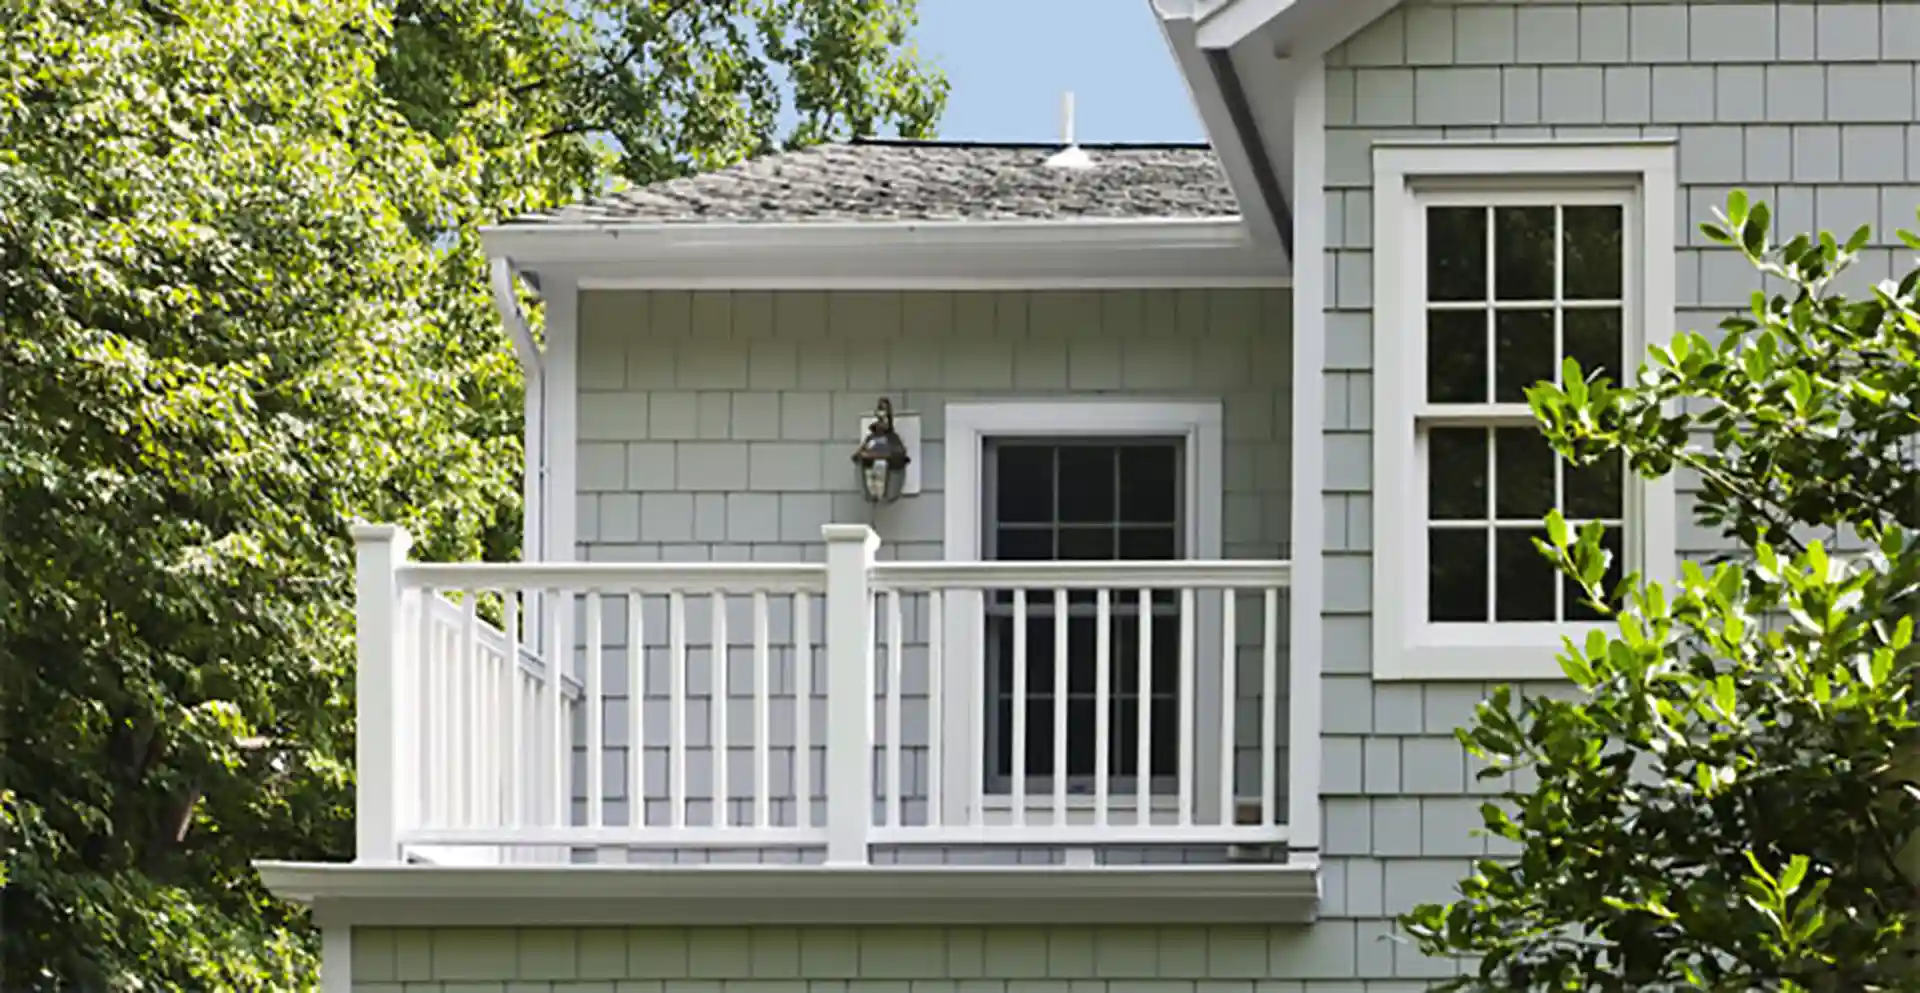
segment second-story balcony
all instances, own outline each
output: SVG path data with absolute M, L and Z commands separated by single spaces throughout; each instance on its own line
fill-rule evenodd
M 1287 659 L 1289 565 L 1285 561 L 881 562 L 875 533 L 860 524 L 825 527 L 824 560 L 789 564 L 418 563 L 407 560 L 407 535 L 392 527 L 359 528 L 359 862 L 473 865 L 647 865 L 724 862 L 842 867 L 1048 865 L 1079 869 L 1207 864 L 1218 867 L 1310 861 L 1318 799 L 1289 793 L 1290 766 L 1318 762 L 1318 716 L 1296 702 L 1318 698 Z

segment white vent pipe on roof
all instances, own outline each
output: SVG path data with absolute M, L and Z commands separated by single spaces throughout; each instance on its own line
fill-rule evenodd
M 1045 166 L 1052 168 L 1087 168 L 1093 165 L 1091 158 L 1075 141 L 1075 103 L 1073 91 L 1065 91 L 1062 98 L 1062 140 L 1063 148 L 1046 159 Z

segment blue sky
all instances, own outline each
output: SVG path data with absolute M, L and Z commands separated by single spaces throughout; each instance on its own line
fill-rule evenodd
M 1077 138 L 1082 141 L 1202 141 L 1204 136 L 1182 81 L 1164 43 L 1147 0 L 919 0 L 921 22 L 914 36 L 922 54 L 943 68 L 953 89 L 938 134 L 948 140 L 1054 141 L 1059 138 L 1061 93 L 1071 89 L 1076 95 Z

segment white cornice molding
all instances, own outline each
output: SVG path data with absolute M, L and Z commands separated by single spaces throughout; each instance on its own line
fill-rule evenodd
M 440 866 L 256 862 L 262 881 L 279 898 L 312 907 L 322 926 L 492 926 L 902 924 L 943 925 L 1002 923 L 1301 923 L 1315 919 L 1319 901 L 1318 863 L 1298 856 L 1293 863 L 1199 865 L 1072 867 L 875 866 L 854 868 L 782 865 L 551 865 Z

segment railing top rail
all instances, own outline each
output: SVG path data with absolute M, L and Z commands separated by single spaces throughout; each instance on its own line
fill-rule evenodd
M 998 589 L 1267 589 L 1291 585 L 1291 565 L 1284 560 L 1156 560 L 1152 561 L 1086 561 L 946 562 L 936 563 L 902 562 L 876 563 L 872 570 L 874 586 L 881 589 L 906 590 L 948 589 L 971 590 Z
M 579 563 L 535 562 L 531 563 L 410 563 L 396 570 L 401 585 L 410 588 L 499 590 L 504 589 L 531 590 L 554 589 L 572 592 L 647 593 L 772 593 L 825 592 L 827 572 L 824 563 Z

